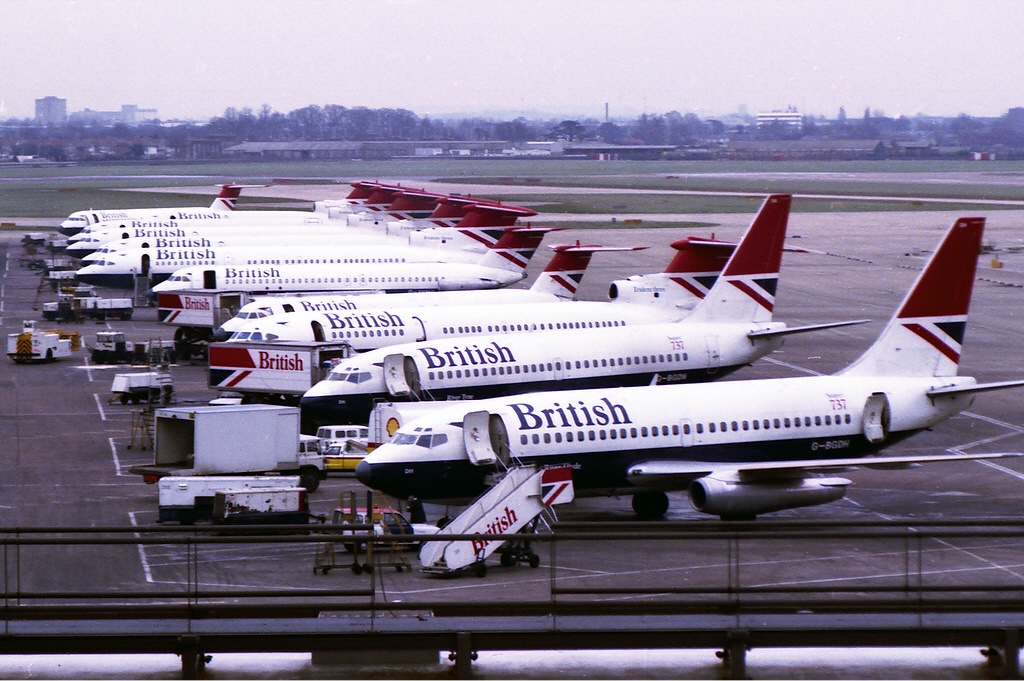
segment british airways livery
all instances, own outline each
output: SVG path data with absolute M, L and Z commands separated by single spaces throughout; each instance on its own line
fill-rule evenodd
M 419 317 L 419 311 L 426 307 L 474 305 L 509 305 L 517 303 L 548 303 L 574 299 L 585 271 L 594 253 L 608 251 L 621 251 L 638 249 L 573 244 L 559 244 L 551 247 L 556 252 L 530 289 L 487 289 L 472 291 L 421 291 L 410 293 L 391 293 L 355 295 L 321 294 L 302 296 L 264 296 L 242 306 L 236 314 L 214 331 L 213 337 L 219 341 L 269 341 L 326 338 L 331 332 L 337 340 L 339 331 L 327 332 L 332 325 L 330 318 L 320 315 L 386 308 L 416 308 L 413 314 Z M 347 332 L 343 338 L 351 339 Z
M 573 302 L 565 306 L 561 302 L 574 296 L 584 271 L 595 252 L 637 250 L 642 248 L 563 244 L 552 246 L 556 253 L 529 291 L 492 290 L 496 295 L 487 295 L 483 292 L 449 292 L 444 300 L 438 301 L 439 293 L 431 295 L 436 304 L 424 306 L 416 294 L 375 296 L 372 302 L 347 299 L 343 302 L 329 299 L 320 303 L 308 301 L 302 306 L 309 311 L 280 314 L 257 319 L 240 326 L 230 338 L 232 342 L 261 341 L 297 342 L 302 341 L 347 342 L 357 353 L 412 341 L 471 335 L 519 333 L 555 328 L 568 328 L 572 324 L 603 324 L 611 321 L 634 324 L 678 319 L 681 315 L 676 311 L 639 306 L 613 306 L 603 302 Z
M 553 228 L 503 227 L 503 241 L 484 254 L 405 246 L 380 245 L 263 247 L 241 248 L 206 246 L 158 249 L 152 254 L 141 249 L 115 253 L 107 260 L 95 262 L 77 271 L 77 278 L 84 283 L 116 288 L 133 288 L 136 277 L 148 278 L 152 282 L 170 281 L 161 291 L 191 288 L 220 288 L 226 290 L 251 292 L 333 290 L 450 290 L 504 286 L 525 278 L 525 268 L 544 235 Z
M 594 313 L 582 302 L 534 306 L 536 318 L 542 320 L 532 333 L 506 333 L 502 323 L 496 331 L 489 318 L 484 335 L 468 335 L 386 347 L 343 360 L 334 367 L 328 379 L 313 386 L 299 401 L 307 422 L 328 423 L 365 422 L 375 400 L 475 399 L 540 390 L 691 382 L 719 378 L 780 346 L 784 335 L 818 328 L 786 329 L 784 324 L 772 322 L 774 299 L 790 202 L 789 195 L 774 195 L 735 251 L 719 281 L 702 304 L 681 321 L 657 323 L 670 308 L 590 303 L 601 307 Z M 575 318 L 575 308 L 596 317 L 592 320 Z M 542 313 L 541 308 L 549 308 L 553 317 Z M 477 317 L 488 318 L 484 311 L 477 311 Z
M 356 478 L 370 487 L 394 496 L 449 501 L 473 499 L 485 489 L 489 478 L 513 461 L 547 466 L 572 466 L 576 495 L 633 495 L 633 509 L 642 517 L 660 517 L 668 508 L 667 490 L 688 490 L 695 509 L 727 519 L 751 518 L 766 513 L 842 499 L 851 480 L 833 475 L 856 466 L 905 467 L 922 462 L 1006 456 L 1001 454 L 875 457 L 883 448 L 931 427 L 971 406 L 975 393 L 1024 385 L 1022 380 L 983 384 L 957 373 L 984 222 L 982 218 L 962 218 L 955 223 L 876 342 L 856 361 L 835 375 L 725 382 L 697 386 L 677 385 L 535 393 L 456 405 L 406 423 L 389 443 L 381 445 L 357 467 Z
M 135 218 L 148 219 L 187 219 L 204 219 L 217 220 L 226 218 L 235 208 L 235 202 L 245 185 L 229 184 L 221 184 L 219 193 L 209 208 L 197 207 L 97 210 L 84 210 L 74 212 L 65 219 L 58 228 L 61 234 L 72 236 L 97 223 L 113 220 L 127 220 Z

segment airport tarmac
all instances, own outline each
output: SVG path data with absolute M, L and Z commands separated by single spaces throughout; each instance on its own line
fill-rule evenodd
M 156 521 L 156 490 L 126 471 L 131 464 L 151 462 L 152 452 L 129 448 L 133 407 L 107 401 L 114 369 L 88 366 L 82 351 L 73 359 L 46 365 L 16 366 L 8 360 L 0 376 L 0 445 L 4 470 L 0 487 L 0 523 L 7 527 L 132 526 Z M 774 318 L 795 325 L 871 317 L 869 324 L 790 338 L 780 350 L 729 377 L 735 380 L 834 372 L 857 358 L 881 330 L 911 284 L 929 252 L 959 215 L 951 212 L 866 213 L 795 213 L 790 217 L 789 243 L 809 252 L 784 254 Z M 907 471 L 854 470 L 844 475 L 854 481 L 846 498 L 836 503 L 778 513 L 773 517 L 829 522 L 836 520 L 1019 517 L 1024 489 L 1024 460 L 1005 460 L 994 464 L 971 461 L 934 464 Z M 1006 249 L 1023 245 L 1024 211 L 991 211 L 983 241 L 998 250 L 982 255 L 964 345 L 960 372 L 984 382 L 1024 378 L 1024 253 Z M 979 395 L 970 410 L 891 449 L 889 453 L 1024 451 L 1024 388 Z M 32 577 L 33 583 L 74 589 L 98 581 L 141 591 L 186 580 L 190 558 L 171 549 L 116 551 L 99 559 L 95 552 L 69 553 L 60 565 L 21 565 L 22 579 L 37 568 L 46 572 Z M 312 574 L 313 552 L 309 545 L 272 547 L 256 555 L 228 549 L 202 556 L 201 575 L 212 584 L 266 585 L 338 588 L 361 579 L 342 569 L 325 576 Z M 549 235 L 544 243 L 575 242 L 650 246 L 642 252 L 601 254 L 594 258 L 580 288 L 581 299 L 604 300 L 609 282 L 635 273 L 660 271 L 672 257 L 668 243 L 687 233 L 641 224 L 627 228 L 568 230 Z M 493 569 L 485 579 L 438 580 L 416 573 L 380 573 L 380 588 L 389 600 L 402 601 L 539 597 L 551 578 L 542 561 L 541 569 Z M 638 574 L 660 571 L 661 579 L 672 580 L 676 556 L 670 547 L 591 552 L 584 543 L 574 557 L 562 556 L 558 564 L 579 580 L 619 578 L 636 581 Z M 19 331 L 23 319 L 41 319 L 34 306 L 40 275 L 19 265 L 21 232 L 2 232 L 2 326 L 6 334 Z M 174 329 L 157 324 L 155 309 L 138 310 L 132 320 L 77 325 L 87 344 L 104 328 L 124 329 L 131 340 L 172 339 Z M 628 498 L 580 500 L 558 510 L 560 520 L 617 520 L 627 526 L 633 520 Z M 825 578 L 833 568 L 809 559 L 806 546 L 789 555 L 783 550 L 765 574 L 779 580 L 813 581 Z M 205 366 L 195 360 L 171 368 L 179 404 L 202 404 L 217 395 L 207 388 Z M 351 478 L 329 478 L 311 498 L 314 513 L 330 513 L 341 491 L 359 487 Z M 751 214 L 712 215 L 718 239 L 738 238 L 758 207 L 752 203 Z M 674 493 L 668 518 L 721 522 L 693 511 L 684 493 Z M 956 552 L 950 570 L 992 569 L 992 565 L 967 551 Z M 1024 568 L 1006 563 L 999 569 L 1024 583 Z M 983 674 L 979 665 L 951 672 L 957 679 Z M 529 284 L 546 260 L 542 249 L 530 267 Z M 432 518 L 445 510 L 427 506 Z M 690 218 L 709 222 L 707 214 Z M 927 676 L 940 678 L 930 666 Z

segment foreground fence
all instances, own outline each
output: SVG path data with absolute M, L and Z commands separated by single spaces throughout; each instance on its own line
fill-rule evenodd
M 352 540 L 330 526 L 275 526 L 271 528 L 1 528 L 4 617 L 0 653 L 180 653 L 185 677 L 197 675 L 207 653 L 426 650 L 453 652 L 458 676 L 466 676 L 477 650 L 710 648 L 722 651 L 734 677 L 745 676 L 745 651 L 751 647 L 820 646 L 979 646 L 989 649 L 1006 677 L 1018 676 L 1018 648 L 1024 624 L 1024 524 L 1016 520 L 988 519 L 952 522 L 819 524 L 799 522 L 559 524 L 548 534 L 529 535 L 530 551 L 541 557 L 536 570 L 493 559 L 487 576 L 459 575 L 458 599 L 451 596 L 450 582 L 418 574 L 415 554 L 394 546 L 397 537 L 358 536 L 373 553 L 345 553 Z M 332 555 L 329 575 L 323 556 Z

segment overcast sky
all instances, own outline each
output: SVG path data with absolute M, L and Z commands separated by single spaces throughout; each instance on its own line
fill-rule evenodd
M 161 119 L 212 117 L 230 107 L 290 111 L 310 104 L 406 108 L 419 115 L 495 112 L 511 116 L 538 112 L 577 117 L 603 117 L 606 102 L 613 118 L 672 111 L 710 116 L 745 110 L 751 113 L 796 107 L 803 113 L 834 117 L 842 105 L 853 118 L 869 107 L 890 116 L 915 114 L 997 116 L 1024 103 L 1024 2 L 1011 0 L 145 0 L 0 0 L 0 118 L 33 118 L 35 99 L 50 96 L 67 99 L 68 112 L 118 110 L 123 103 L 156 110 Z

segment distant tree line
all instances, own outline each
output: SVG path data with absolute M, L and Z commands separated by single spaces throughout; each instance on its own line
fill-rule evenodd
M 613 121 L 591 118 L 568 120 L 529 120 L 522 116 L 509 121 L 486 118 L 434 119 L 403 109 L 311 105 L 282 114 L 265 105 L 259 110 L 231 108 L 206 123 L 165 124 L 149 120 L 140 124 L 39 126 L 29 119 L 0 122 L 0 154 L 8 156 L 35 155 L 57 160 L 88 157 L 98 146 L 123 158 L 141 158 L 153 145 L 179 150 L 195 139 L 221 140 L 226 143 L 292 141 L 506 141 L 516 146 L 532 141 L 600 142 L 611 144 L 673 145 L 681 147 L 705 147 L 733 140 L 868 139 L 914 141 L 939 146 L 963 146 L 977 151 L 998 150 L 1024 154 L 1024 108 L 1014 108 L 999 118 L 977 118 L 965 114 L 955 117 L 889 117 L 866 108 L 862 116 L 849 117 L 842 108 L 835 119 L 805 116 L 800 127 L 777 125 L 758 128 L 754 117 L 732 117 L 727 121 L 673 111 L 663 114 L 644 114 L 630 121 Z

